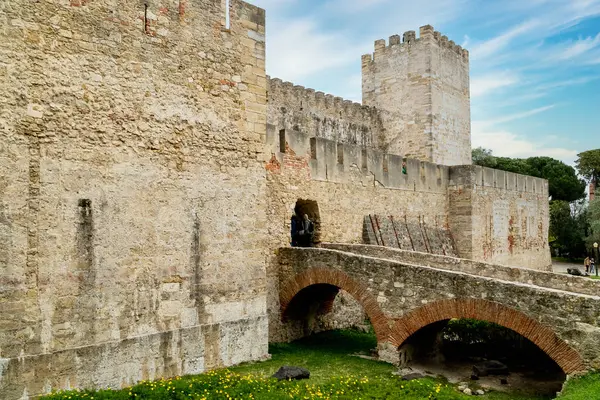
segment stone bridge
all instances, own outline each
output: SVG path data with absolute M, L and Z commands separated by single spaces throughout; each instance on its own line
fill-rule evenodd
M 380 357 L 386 361 L 397 362 L 400 347 L 414 333 L 430 324 L 454 318 L 470 318 L 493 322 L 515 331 L 535 344 L 557 363 L 567 375 L 598 367 L 600 363 L 600 347 L 596 344 L 600 337 L 600 283 L 589 279 L 511 267 L 492 265 L 449 257 L 398 250 L 376 246 L 331 244 L 325 244 L 318 248 L 283 248 L 278 251 L 280 317 L 284 320 L 299 319 L 318 303 L 317 313 L 328 313 L 340 288 L 349 293 L 361 304 L 373 326 L 377 337 Z

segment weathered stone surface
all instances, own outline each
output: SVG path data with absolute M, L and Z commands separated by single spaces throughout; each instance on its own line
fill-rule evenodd
M 500 174 L 436 164 L 469 163 L 468 55 L 425 26 L 419 39 L 408 31 L 403 45 L 396 36 L 390 49 L 379 46 L 375 55 L 400 62 L 388 69 L 399 77 L 397 86 L 384 82 L 385 60 L 363 60 L 366 107 L 266 77 L 265 70 L 265 11 L 238 0 L 227 11 L 219 0 L 134 2 L 106 0 L 43 1 L 14 0 L 0 4 L 0 59 L 0 351 L 0 398 L 25 398 L 58 388 L 95 386 L 120 387 L 144 379 L 173 376 L 267 357 L 267 330 L 272 340 L 291 340 L 312 330 L 279 320 L 280 265 L 273 251 L 289 244 L 289 216 L 299 199 L 310 205 L 318 241 L 361 243 L 366 215 L 374 215 L 382 243 L 397 241 L 400 248 L 539 268 L 545 267 L 548 255 L 539 240 L 547 231 L 547 186 L 541 181 L 506 175 L 501 186 Z M 366 311 L 381 336 L 391 329 L 379 307 L 399 307 L 388 291 L 402 290 L 405 304 L 419 302 L 421 289 L 388 275 L 387 287 L 369 293 L 323 288 L 324 310 L 315 310 L 314 330 L 362 324 Z M 583 317 L 573 339 L 583 330 L 594 332 L 597 327 Z M 495 198 L 508 201 L 508 218 L 503 213 Z M 434 75 L 425 76 L 423 66 L 431 60 Z M 508 237 L 501 228 L 512 220 Z M 485 222 L 491 215 L 499 224 Z
M 493 322 L 511 329 L 529 339 L 552 358 L 567 373 L 593 368 L 600 360 L 600 349 L 590 343 L 590 338 L 599 333 L 600 297 L 528 284 L 484 277 L 475 275 L 326 249 L 279 249 L 279 284 L 281 313 L 285 311 L 299 291 L 314 284 L 326 284 L 341 288 L 359 300 L 372 324 L 379 342 L 388 342 L 397 349 L 416 331 L 435 322 L 455 318 L 472 318 Z
M 322 243 L 321 247 L 378 258 L 395 260 L 400 262 L 418 265 L 423 265 L 497 279 L 528 284 L 554 289 L 592 295 L 600 294 L 600 281 L 595 280 L 575 278 L 567 275 L 535 270 L 516 266 L 512 267 L 503 265 L 499 265 L 452 257 L 401 250 L 378 246 L 353 244 L 327 243 Z M 394 283 L 403 286 L 399 281 Z
M 392 37 L 387 46 L 385 40 L 376 41 L 374 53 L 362 56 L 362 67 L 363 104 L 374 107 L 381 110 L 381 120 L 386 133 L 385 144 L 390 152 L 445 165 L 456 165 L 471 164 L 471 154 L 469 76 L 469 64 L 468 53 L 448 40 L 429 25 L 420 28 L 420 39 L 416 38 L 415 32 L 409 31 L 404 34 L 402 43 Z
M 118 388 L 145 379 L 174 376 L 266 357 L 268 353 L 265 280 L 266 234 L 264 149 L 266 101 L 266 78 L 264 72 L 264 43 L 255 40 L 264 33 L 264 10 L 236 0 L 231 0 L 231 29 L 224 30 L 225 10 L 218 1 L 176 2 L 147 1 L 147 19 L 143 2 L 103 0 L 83 1 L 42 1 L 13 0 L 0 3 L 0 60 L 0 356 L 5 362 L 0 370 L 0 398 L 8 400 L 26 398 L 55 389 L 102 386 Z

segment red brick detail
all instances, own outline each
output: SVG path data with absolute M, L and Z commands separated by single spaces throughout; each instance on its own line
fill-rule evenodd
M 265 167 L 267 171 L 275 173 L 279 173 L 281 170 L 281 165 L 274 154 L 272 154 L 272 156 L 270 160 L 266 165 Z
M 389 342 L 393 345 L 399 347 L 403 342 L 420 329 L 434 322 L 456 318 L 466 318 L 482 320 L 495 323 L 515 331 L 535 344 L 549 356 L 568 374 L 587 370 L 580 355 L 564 341 L 557 336 L 552 330 L 517 310 L 498 303 L 480 299 L 449 299 L 430 303 L 407 314 L 395 322 L 390 334 Z
M 379 343 L 386 341 L 389 335 L 389 328 L 388 319 L 381 310 L 376 299 L 368 290 L 367 286 L 358 282 L 343 272 L 334 269 L 324 268 L 312 268 L 288 280 L 285 284 L 281 286 L 279 296 L 282 315 L 285 315 L 286 311 L 292 300 L 300 291 L 312 285 L 319 284 L 327 284 L 335 286 L 347 292 L 355 298 L 363 308 L 374 328 Z
M 222 79 L 218 82 L 222 85 L 226 85 L 231 87 L 235 87 L 237 85 L 236 83 L 225 79 Z

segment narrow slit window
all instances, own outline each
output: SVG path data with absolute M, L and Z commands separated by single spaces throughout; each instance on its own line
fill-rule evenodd
M 144 4 L 144 21 L 143 19 L 144 27 L 144 33 L 148 34 L 149 30 L 148 11 L 148 4 Z
M 230 17 L 230 0 L 225 0 L 225 29 L 229 30 L 231 25 Z
M 286 144 L 285 129 L 283 129 L 279 131 L 279 150 L 281 153 L 285 153 L 286 151 Z
M 344 148 L 343 144 L 337 144 L 337 160 L 338 164 L 343 164 L 344 162 Z
M 367 151 L 366 149 L 362 149 L 361 156 L 361 167 L 363 170 L 367 170 Z
M 312 137 L 314 138 L 310 138 L 310 143 L 311 159 L 317 159 L 316 144 L 316 138 Z

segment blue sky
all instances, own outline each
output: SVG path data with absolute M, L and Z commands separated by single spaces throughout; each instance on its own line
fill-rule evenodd
M 474 147 L 484 146 L 500 156 L 523 157 L 542 155 L 551 156 L 572 164 L 578 152 L 600 147 L 600 0 L 294 0 L 249 0 L 267 11 L 267 74 L 355 101 L 361 101 L 360 56 L 373 51 L 373 41 L 430 25 L 470 51 L 471 72 L 472 134 Z

